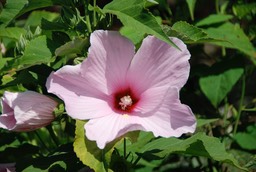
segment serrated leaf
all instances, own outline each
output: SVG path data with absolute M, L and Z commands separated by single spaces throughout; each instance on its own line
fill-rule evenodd
M 163 28 L 167 35 L 173 37 L 177 37 L 181 39 L 187 43 L 193 43 L 208 42 L 217 41 L 221 41 L 221 40 L 210 38 L 203 30 L 192 25 L 184 21 L 180 21 L 175 23 L 174 23 L 172 27 L 164 26 Z
M 154 16 L 148 12 L 144 9 L 144 5 L 145 1 L 143 0 L 129 0 L 131 1 L 123 0 L 113 0 L 112 2 L 106 5 L 103 9 L 104 12 L 113 14 L 117 16 L 123 24 L 125 26 L 132 26 L 135 31 L 139 31 L 141 35 L 150 34 L 154 35 L 158 38 L 177 48 L 177 47 L 168 37 L 163 31 L 161 27 Z
M 225 22 L 225 23 L 217 27 L 211 27 L 204 30 L 209 36 L 210 37 L 216 39 L 224 40 L 226 41 L 218 42 L 210 42 L 217 45 L 222 46 L 229 48 L 237 49 L 249 56 L 251 60 L 255 65 L 256 63 L 256 53 L 254 48 L 252 44 L 249 39 L 243 31 L 239 26 L 240 25 L 235 25 L 231 23 L 227 22 Z
M 138 44 L 143 40 L 144 36 L 145 35 L 140 34 L 140 31 L 135 31 L 131 26 L 129 27 L 130 26 L 125 26 L 121 28 L 120 31 L 121 34 L 131 40 L 135 46 L 136 45 Z
M 223 22 L 227 21 L 233 18 L 233 16 L 232 15 L 222 14 L 212 14 L 208 16 L 209 17 L 204 18 L 198 22 L 197 21 L 196 26 L 200 26 L 198 27 L 203 26 L 210 25 Z
M 0 28 L 0 37 L 4 37 L 12 39 L 19 40 L 21 35 L 24 35 L 26 32 L 26 30 L 22 28 L 14 27 L 9 27 L 5 28 Z
M 194 12 L 196 1 L 197 0 L 186 0 L 186 2 L 188 6 L 190 14 L 192 21 L 194 20 Z
M 225 150 L 225 145 L 217 138 L 208 136 L 203 133 L 198 133 L 185 140 L 183 140 L 175 138 L 160 138 L 153 141 L 145 145 L 143 149 L 142 148 L 142 152 L 152 154 L 156 156 L 162 157 L 162 158 L 169 154 L 174 153 L 180 153 L 192 155 L 197 156 L 204 156 L 211 159 L 222 162 L 226 162 L 232 164 L 241 169 L 246 170 L 246 169 L 240 166 L 235 158 Z
M 52 54 L 50 50 L 47 45 L 47 39 L 45 35 L 44 36 L 40 36 L 30 41 L 26 46 L 24 53 L 24 55 L 17 59 L 18 60 L 14 63 L 18 66 L 22 67 L 26 66 L 30 66 L 43 63 L 49 63 L 52 57 Z
M 73 146 L 74 146 L 74 150 L 77 155 L 77 156 L 83 163 L 91 168 L 96 171 L 102 171 L 102 172 L 106 171 L 110 172 L 111 170 L 106 166 L 108 166 L 110 161 L 111 155 L 114 149 L 113 147 L 113 143 L 108 144 L 104 150 L 99 149 L 96 144 L 96 142 L 88 140 L 85 136 L 84 126 L 86 122 L 78 120 L 76 120 L 76 124 L 75 139 Z
M 242 75 L 244 71 L 243 68 L 242 68 L 238 66 L 234 66 L 237 65 L 233 62 L 235 64 L 232 64 L 232 61 L 225 61 L 227 62 L 218 63 L 211 67 L 208 71 L 209 73 L 205 76 L 201 77 L 199 80 L 199 84 L 202 91 L 212 104 L 216 108 L 219 104 L 227 95 L 232 89 L 233 87 Z
M 86 39 L 79 38 L 75 38 L 75 39 L 69 42 L 68 42 L 60 47 L 56 49 L 55 54 L 57 56 L 62 56 L 70 54 L 81 54 L 82 50 L 84 49 L 86 45 L 90 45 L 89 44 L 87 37 Z
M 0 18 L 0 28 L 3 28 L 7 26 L 18 14 L 28 2 L 28 0 L 7 0 L 7 1 L 1 13 Z

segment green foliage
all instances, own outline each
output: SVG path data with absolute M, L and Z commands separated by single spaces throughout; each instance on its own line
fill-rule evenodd
M 230 62 L 219 63 L 209 68 L 209 73 L 204 76 L 201 77 L 199 81 L 200 87 L 203 92 L 208 99 L 209 99 L 213 106 L 218 107 L 218 106 L 221 102 L 227 95 L 232 89 L 242 75 L 244 71 L 243 68 L 239 67 L 240 66 L 235 67 L 234 65 L 236 65 L 234 62 L 232 67 L 232 60 L 231 63 Z M 227 63 L 231 64 L 227 67 Z
M 248 3 L 244 0 L 236 1 L 204 1 L 188 0 L 184 1 L 148 0 L 114 0 L 108 3 L 104 1 L 54 0 L 8 0 L 0 2 L 0 95 L 5 91 L 20 91 L 31 90 L 39 92 L 59 101 L 59 106 L 54 112 L 56 118 L 54 122 L 46 128 L 42 128 L 34 132 L 12 133 L 0 129 L 0 163 L 16 162 L 16 171 L 77 171 L 81 170 L 110 171 L 181 171 L 189 170 L 202 171 L 227 171 L 256 170 L 255 145 L 256 140 L 255 113 L 255 89 L 256 55 L 255 51 L 256 35 L 255 16 L 256 18 L 255 2 Z M 167 37 L 178 37 L 186 43 L 191 55 L 191 73 L 187 83 L 180 93 L 181 102 L 190 106 L 198 118 L 197 123 L 197 132 L 192 135 L 183 135 L 179 138 L 155 138 L 153 134 L 149 132 L 137 131 L 126 134 L 108 144 L 104 150 L 99 149 L 94 141 L 88 140 L 85 135 L 84 126 L 86 122 L 72 119 L 66 114 L 65 106 L 59 98 L 48 93 L 45 84 L 49 74 L 65 65 L 73 65 L 81 63 L 87 56 L 89 46 L 89 38 L 91 33 L 97 29 L 110 30 L 117 30 L 132 41 L 138 50 L 144 37 L 151 34 L 173 46 L 177 46 Z
M 110 14 L 118 15 L 117 16 L 125 26 L 132 26 L 134 31 L 139 31 L 141 35 L 148 34 L 152 34 L 159 38 L 160 39 L 168 43 L 173 46 L 177 47 L 166 35 L 162 30 L 160 25 L 157 22 L 155 17 L 149 13 L 144 11 L 144 1 L 142 0 L 133 0 L 129 1 L 123 0 L 114 0 L 114 1 L 106 5 L 103 10 L 107 13 L 112 13 Z
M 88 140 L 85 136 L 84 128 L 85 122 L 77 120 L 76 123 L 76 135 L 74 143 L 74 150 L 79 158 L 83 163 L 91 168 L 96 171 L 109 171 L 107 165 L 109 164 L 106 162 L 110 162 L 111 155 L 114 149 L 112 144 L 111 146 L 111 144 L 108 146 L 103 150 L 99 149 L 94 141 L 92 141 Z
M 0 16 L 0 28 L 3 28 L 7 26 L 19 13 L 28 2 L 28 0 L 18 0 L 20 1 L 12 0 L 7 0 L 6 4 L 3 9 Z

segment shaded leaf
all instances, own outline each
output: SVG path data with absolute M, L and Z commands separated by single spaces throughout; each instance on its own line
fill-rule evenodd
M 236 66 L 234 65 L 238 65 L 235 63 L 239 63 L 239 59 L 238 58 L 237 62 L 227 61 L 213 65 L 209 70 L 207 75 L 200 78 L 199 83 L 201 90 L 210 101 L 214 107 L 217 107 L 219 104 L 227 95 L 232 89 L 233 87 L 242 75 L 244 71 L 242 67 Z
M 237 4 L 232 6 L 233 13 L 240 18 L 242 18 L 249 14 L 254 13 L 255 15 L 256 11 L 256 4 L 255 2 L 253 3 L 241 4 Z
M 121 21 L 124 25 L 125 26 L 132 26 L 135 31 L 139 31 L 141 35 L 147 34 L 151 34 L 173 46 L 177 48 L 177 47 L 168 37 L 163 31 L 161 27 L 158 23 L 155 17 L 144 9 L 144 3 L 146 3 L 142 0 L 129 0 L 131 1 L 123 0 L 115 0 L 110 3 L 106 5 L 103 9 L 106 13 L 110 13 L 116 15 Z
M 219 120 L 220 119 L 217 118 L 213 119 L 197 119 L 197 127 L 201 127 L 208 124 L 215 122 Z
M 188 6 L 190 14 L 190 16 L 193 22 L 194 18 L 194 12 L 196 1 L 197 0 L 186 0 L 186 2 Z

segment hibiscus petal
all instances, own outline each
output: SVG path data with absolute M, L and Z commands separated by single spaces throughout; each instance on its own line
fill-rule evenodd
M 81 76 L 81 71 L 80 69 L 81 65 L 77 65 L 75 66 L 65 66 L 56 72 L 51 74 L 48 78 L 46 85 L 48 89 L 48 92 L 54 93 L 56 95 L 64 101 L 66 110 L 69 115 L 73 118 L 78 119 L 86 119 L 97 118 L 103 116 L 112 111 L 108 104 L 108 97 L 102 92 L 105 88 L 97 88 L 99 89 L 94 88 L 88 80 Z
M 185 44 L 180 40 L 176 38 L 170 38 L 181 50 L 181 51 L 158 39 L 153 36 L 149 36 L 145 38 L 140 48 L 134 57 L 131 63 L 130 67 L 128 71 L 127 78 L 131 85 L 136 85 L 137 93 L 141 93 L 147 89 L 153 87 L 162 86 L 167 84 L 171 86 L 176 87 L 180 89 L 186 82 L 188 78 L 189 74 L 190 66 L 188 61 L 190 57 L 190 54 Z
M 87 138 L 90 140 L 96 141 L 97 145 L 100 149 L 103 149 L 107 143 L 108 143 L 128 132 L 130 131 L 141 130 L 143 129 L 140 125 L 136 123 L 138 117 L 137 116 L 133 116 L 123 115 L 113 113 L 111 115 L 96 119 L 89 120 L 85 125 L 85 129 Z
M 181 104 L 178 98 L 178 92 L 177 88 L 170 88 L 168 94 L 158 110 L 154 112 L 154 115 L 144 115 L 147 116 L 143 118 L 139 118 L 138 123 L 139 124 L 144 127 L 145 131 L 149 131 L 153 132 L 155 136 L 169 137 L 173 136 L 178 137 L 185 133 L 189 133 L 188 132 L 192 133 L 195 131 L 196 125 L 196 120 L 194 115 L 189 107 L 183 104 Z
M 90 39 L 91 47 L 89 48 L 88 59 L 82 63 L 82 72 L 83 76 L 90 81 L 90 84 L 97 88 L 101 85 L 104 85 L 106 90 L 107 88 L 109 96 L 110 94 L 123 87 L 127 87 L 126 82 L 126 73 L 130 64 L 131 60 L 134 56 L 135 50 L 134 46 L 131 41 L 124 37 L 119 34 L 119 32 L 98 30 L 100 31 L 94 31 L 91 35 Z
M 9 129 L 15 128 L 14 127 L 16 123 L 16 119 L 15 121 L 14 113 L 12 112 L 9 113 L 0 115 L 0 128 Z

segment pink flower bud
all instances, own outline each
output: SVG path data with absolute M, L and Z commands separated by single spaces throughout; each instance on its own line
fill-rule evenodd
M 51 123 L 54 119 L 53 110 L 57 106 L 57 102 L 46 96 L 32 91 L 28 91 L 20 93 L 14 93 L 5 91 L 3 96 L 1 100 L 2 110 L 2 115 L 0 115 L 0 127 L 8 130 L 15 131 L 31 131 L 45 126 Z

